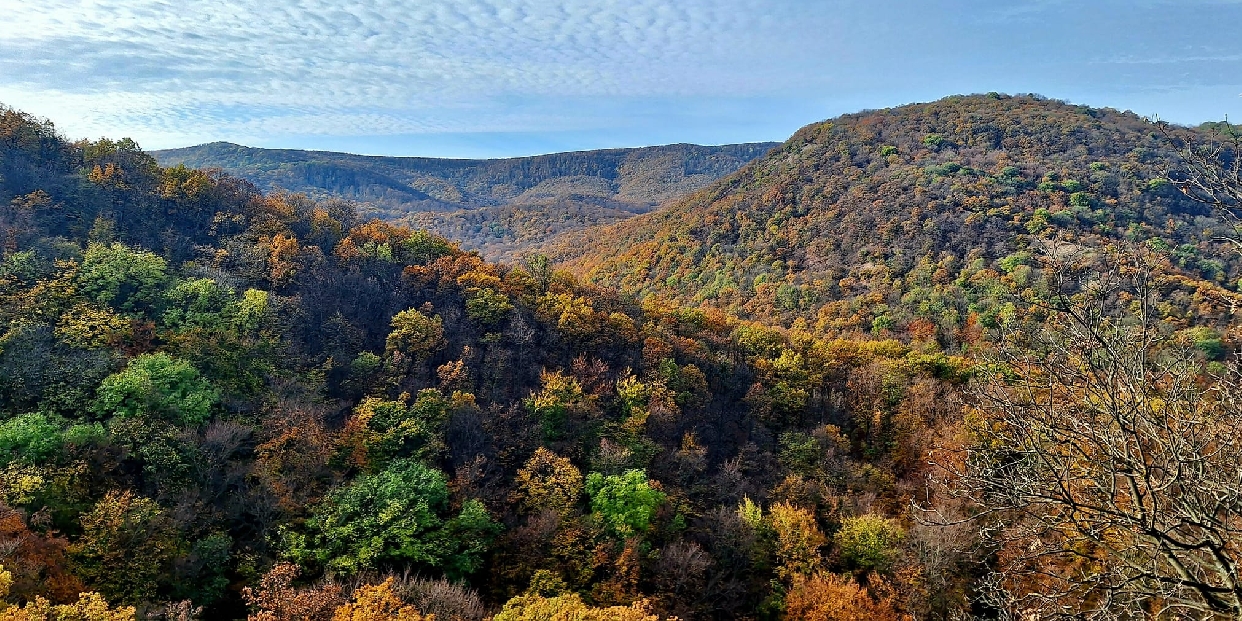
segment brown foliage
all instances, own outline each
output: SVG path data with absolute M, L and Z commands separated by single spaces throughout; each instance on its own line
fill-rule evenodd
M 31 530 L 23 514 L 0 503 L 0 562 L 14 575 L 10 595 L 20 600 L 26 600 L 40 594 L 55 603 L 69 602 L 86 589 L 79 579 L 70 572 L 66 555 L 69 540 L 50 534 L 40 534 Z
M 243 597 L 254 612 L 248 617 L 249 621 L 332 621 L 334 612 L 346 603 L 340 585 L 329 583 L 295 588 L 294 583 L 300 572 L 294 564 L 282 563 L 272 568 L 261 580 L 257 587 L 246 587 L 243 591 Z
M 785 619 L 801 621 L 906 621 L 909 617 L 898 612 L 891 596 L 876 598 L 850 578 L 822 572 L 809 577 L 799 576 L 794 579 L 793 587 L 786 597 Z

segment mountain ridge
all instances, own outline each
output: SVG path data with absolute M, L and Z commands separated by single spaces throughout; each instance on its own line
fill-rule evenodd
M 1205 262 L 1213 247 L 1208 231 L 1223 229 L 1207 208 L 1188 199 L 1162 178 L 1177 159 L 1158 126 L 1132 113 L 1074 105 L 1040 97 L 989 94 L 951 97 L 932 102 L 857 113 L 807 125 L 779 147 L 710 186 L 668 204 L 661 210 L 602 228 L 576 232 L 542 246 L 564 269 L 601 285 L 640 295 L 659 295 L 683 304 L 716 306 L 746 317 L 772 319 L 788 324 L 798 318 L 854 330 L 907 322 L 920 315 L 960 327 L 973 310 L 968 303 L 949 308 L 923 298 L 923 311 L 892 318 L 888 307 L 909 306 L 905 297 L 969 299 L 960 290 L 980 268 L 1005 273 L 998 261 L 1019 255 L 1018 263 L 1036 263 L 1041 238 L 1100 245 L 1114 240 L 1170 245 L 1170 259 L 1221 283 L 1238 279 L 1236 261 Z M 1169 131 L 1201 140 L 1203 130 L 1173 127 Z
M 468 159 L 373 156 L 323 151 L 252 148 L 223 141 L 186 148 L 151 152 L 162 166 L 185 164 L 193 168 L 216 168 L 254 183 L 264 191 L 284 190 L 305 193 L 315 199 L 345 199 L 357 202 L 363 215 L 417 225 L 452 237 L 468 249 L 482 249 L 491 253 L 489 258 L 506 258 L 526 247 L 516 241 L 531 237 L 541 220 L 557 221 L 567 210 L 579 214 L 580 226 L 612 222 L 710 184 L 778 143 L 750 143 L 710 146 L 685 144 L 579 151 L 500 159 Z M 479 227 L 468 224 L 480 217 L 472 211 L 503 209 L 518 205 L 533 223 L 512 235 L 502 233 L 513 227 L 494 227 L 495 218 L 485 217 Z M 546 235 L 534 234 L 533 241 L 546 241 Z M 543 207 L 553 212 L 546 216 L 539 213 Z

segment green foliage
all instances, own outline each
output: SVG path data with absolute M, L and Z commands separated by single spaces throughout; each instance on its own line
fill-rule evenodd
M 770 615 L 828 568 L 894 574 L 865 581 L 858 594 L 890 599 L 912 618 L 961 616 L 974 574 L 954 552 L 925 556 L 921 530 L 894 572 L 902 530 L 879 514 L 843 520 L 864 496 L 875 510 L 897 511 L 926 475 L 926 456 L 938 438 L 956 438 L 965 388 L 999 328 L 1044 322 L 1053 249 L 1082 249 L 1082 263 L 1105 262 L 1115 242 L 1150 240 L 1160 285 L 1152 294 L 1176 344 L 1203 352 L 1204 381 L 1231 368 L 1228 295 L 1217 283 L 1238 281 L 1242 264 L 1212 240 L 1228 228 L 1170 188 L 1148 192 L 1149 180 L 1173 162 L 1147 124 L 1121 112 L 1084 110 L 1026 97 L 968 97 L 816 123 L 727 183 L 677 201 L 571 248 L 513 267 L 489 264 L 434 235 L 359 217 L 350 206 L 291 195 L 265 196 L 218 172 L 153 168 L 133 144 L 64 142 L 0 110 L 0 220 L 12 227 L 0 272 L 0 496 L 0 540 L 21 597 L 99 587 L 141 604 L 189 598 L 211 619 L 240 615 L 242 588 L 262 589 L 260 574 L 283 554 L 302 563 L 305 574 L 283 594 L 300 602 L 332 591 L 319 577 L 411 570 L 433 579 L 404 581 L 403 596 L 426 603 L 419 583 L 471 575 L 492 608 L 531 585 L 523 615 L 575 592 L 598 604 L 656 599 L 663 613 L 692 619 Z M 452 216 L 496 240 L 545 238 L 602 218 L 629 218 L 614 202 L 595 200 L 591 210 L 573 202 Z M 547 171 L 481 177 L 480 186 L 504 193 Z M 428 172 L 419 193 L 481 191 Z M 630 161 L 607 184 L 613 195 L 634 176 L 643 163 Z M 580 605 L 572 614 L 614 619 L 623 611 Z M 841 526 L 831 546 L 820 528 Z M 564 258 L 584 282 L 556 268 Z M 436 618 L 456 618 L 436 599 Z M 563 213 L 580 219 L 548 224 Z
M 453 249 L 452 245 L 444 239 L 424 231 L 413 231 L 411 235 L 402 242 L 402 248 L 407 261 L 416 264 L 424 264 L 452 253 Z
M 559 438 L 570 411 L 579 411 L 587 407 L 588 400 L 577 380 L 558 372 L 550 373 L 544 372 L 541 377 L 542 389 L 529 397 L 525 402 L 526 407 L 538 420 L 545 439 L 553 440 Z
M 1020 266 L 1029 264 L 1032 260 L 1032 256 L 1029 252 L 1021 251 L 1008 255 L 997 262 L 997 266 L 1006 273 L 1011 274 Z
M 612 533 L 622 538 L 645 533 L 649 529 L 656 510 L 664 502 L 666 495 L 651 485 L 644 470 L 632 469 L 621 474 L 605 476 L 599 473 L 591 473 L 587 476 L 585 488 L 593 511 Z
M 301 563 L 321 566 L 336 572 L 351 574 L 364 570 L 408 564 L 443 571 L 454 577 L 465 576 L 480 567 L 482 554 L 500 528 L 477 501 L 465 503 L 459 516 L 447 519 L 448 489 L 443 474 L 413 460 L 394 460 L 384 471 L 360 476 L 351 483 L 332 492 L 316 507 L 306 525 L 306 534 L 286 532 L 286 554 Z
M 77 283 L 83 295 L 98 303 L 128 313 L 149 313 L 158 305 L 161 291 L 168 277 L 166 260 L 152 253 L 141 250 L 134 250 L 118 243 L 110 245 L 91 244 L 86 251 L 78 271 Z
M 833 541 L 840 553 L 842 559 L 848 566 L 864 571 L 886 571 L 896 558 L 897 547 L 905 535 L 900 527 L 892 520 L 872 514 L 861 516 L 844 520 L 840 529 L 833 535 Z
M 439 315 L 429 316 L 417 309 L 408 309 L 395 314 L 391 321 L 391 331 L 387 337 L 386 348 L 389 353 L 399 352 L 417 359 L 423 359 L 444 345 L 444 336 L 443 321 Z
M 129 492 L 110 492 L 81 518 L 82 537 L 69 549 L 76 572 L 91 587 L 112 601 L 124 603 L 139 603 L 153 600 L 175 550 L 176 542 L 165 512 L 152 500 L 134 495 Z
M 124 370 L 106 378 L 99 387 L 93 409 L 100 416 L 138 417 L 165 420 L 178 425 L 200 425 L 208 420 L 218 399 L 218 393 L 211 385 L 189 362 L 171 357 L 163 353 L 142 355 L 130 361 Z
M 350 364 L 350 370 L 352 375 L 358 378 L 365 378 L 374 374 L 379 371 L 382 365 L 382 358 L 373 352 L 365 351 L 360 353 Z
M 209 278 L 195 278 L 179 283 L 166 294 L 166 309 L 163 316 L 165 324 L 174 329 L 222 330 L 237 316 L 237 306 L 234 291 Z
M 242 298 L 237 305 L 236 314 L 237 326 L 244 331 L 251 332 L 259 329 L 269 309 L 269 295 L 267 291 L 252 289 L 247 289 L 243 294 Z
M 1211 328 L 1207 327 L 1198 327 L 1186 330 L 1185 335 L 1193 346 L 1203 353 L 1208 360 L 1222 360 L 1228 352 L 1220 334 Z
M 229 536 L 222 533 L 212 533 L 193 543 L 174 571 L 175 579 L 171 591 L 172 598 L 178 601 L 189 600 L 200 606 L 209 606 L 224 597 L 229 583 L 229 564 L 233 542 Z
M 63 443 L 61 426 L 50 420 L 45 414 L 31 413 L 18 416 L 0 423 L 0 464 L 6 464 L 11 461 L 23 461 L 36 464 L 55 458 Z
M 798 432 L 786 432 L 780 436 L 780 448 L 779 458 L 783 466 L 795 473 L 806 475 L 814 475 L 818 467 L 820 458 L 823 452 L 817 439 L 809 434 Z
M 444 449 L 443 428 L 448 419 L 451 402 L 434 389 L 426 389 L 419 392 L 415 401 L 409 404 L 407 400 L 390 401 L 369 397 L 364 399 L 355 410 L 355 441 L 362 452 L 358 459 L 374 470 L 382 469 L 395 459 L 409 457 L 420 460 L 427 460 L 440 454 Z
M 472 319 L 486 325 L 494 325 L 502 321 L 514 308 L 506 295 L 488 287 L 473 288 L 468 293 L 465 305 L 467 314 Z
M 1088 192 L 1076 191 L 1071 194 L 1069 202 L 1071 206 L 1081 208 L 1088 208 L 1092 206 L 1092 200 L 1091 196 Z

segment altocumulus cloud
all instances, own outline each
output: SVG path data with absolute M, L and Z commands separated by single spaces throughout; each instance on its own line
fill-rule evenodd
M 1242 72 L 1242 44 L 1230 24 L 1242 23 L 1242 5 L 1236 0 L 1035 0 L 1018 3 L 983 0 L 14 0 L 0 1 L 0 102 L 54 119 L 69 136 L 130 135 L 155 148 L 221 139 L 289 147 L 329 143 L 335 137 L 563 135 L 594 136 L 556 146 L 593 147 L 610 140 L 632 144 L 679 140 L 779 139 L 800 125 L 842 112 L 940 97 L 954 92 L 1027 91 L 1184 118 L 1220 114 L 1197 104 L 1226 90 L 1235 101 Z M 360 141 L 359 150 L 401 152 L 402 146 Z M 529 146 L 499 144 L 483 149 L 491 153 L 539 150 Z
M 369 135 L 463 132 L 560 131 L 580 129 L 594 122 L 569 105 L 548 115 L 532 109 L 531 102 L 548 98 L 572 100 L 647 97 L 757 96 L 779 87 L 768 68 L 795 55 L 774 45 L 783 26 L 795 20 L 796 4 L 780 6 L 757 0 L 659 2 L 650 0 L 549 2 L 354 0 L 226 0 L 220 3 L 161 0 L 41 0 L 37 2 L 0 2 L 8 15 L 0 26 L 0 100 L 54 118 L 69 130 L 88 135 L 123 127 L 161 143 L 225 135 L 269 136 L 283 134 Z

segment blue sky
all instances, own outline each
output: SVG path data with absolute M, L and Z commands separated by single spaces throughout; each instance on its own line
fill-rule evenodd
M 68 137 L 131 136 L 150 150 L 224 140 L 256 146 L 341 150 L 376 154 L 483 157 L 676 142 L 721 143 L 784 139 L 800 126 L 847 112 L 975 92 L 1029 92 L 1188 123 L 1242 116 L 1242 0 L 986 0 L 627 0 L 0 0 L 0 102 L 53 120 Z

